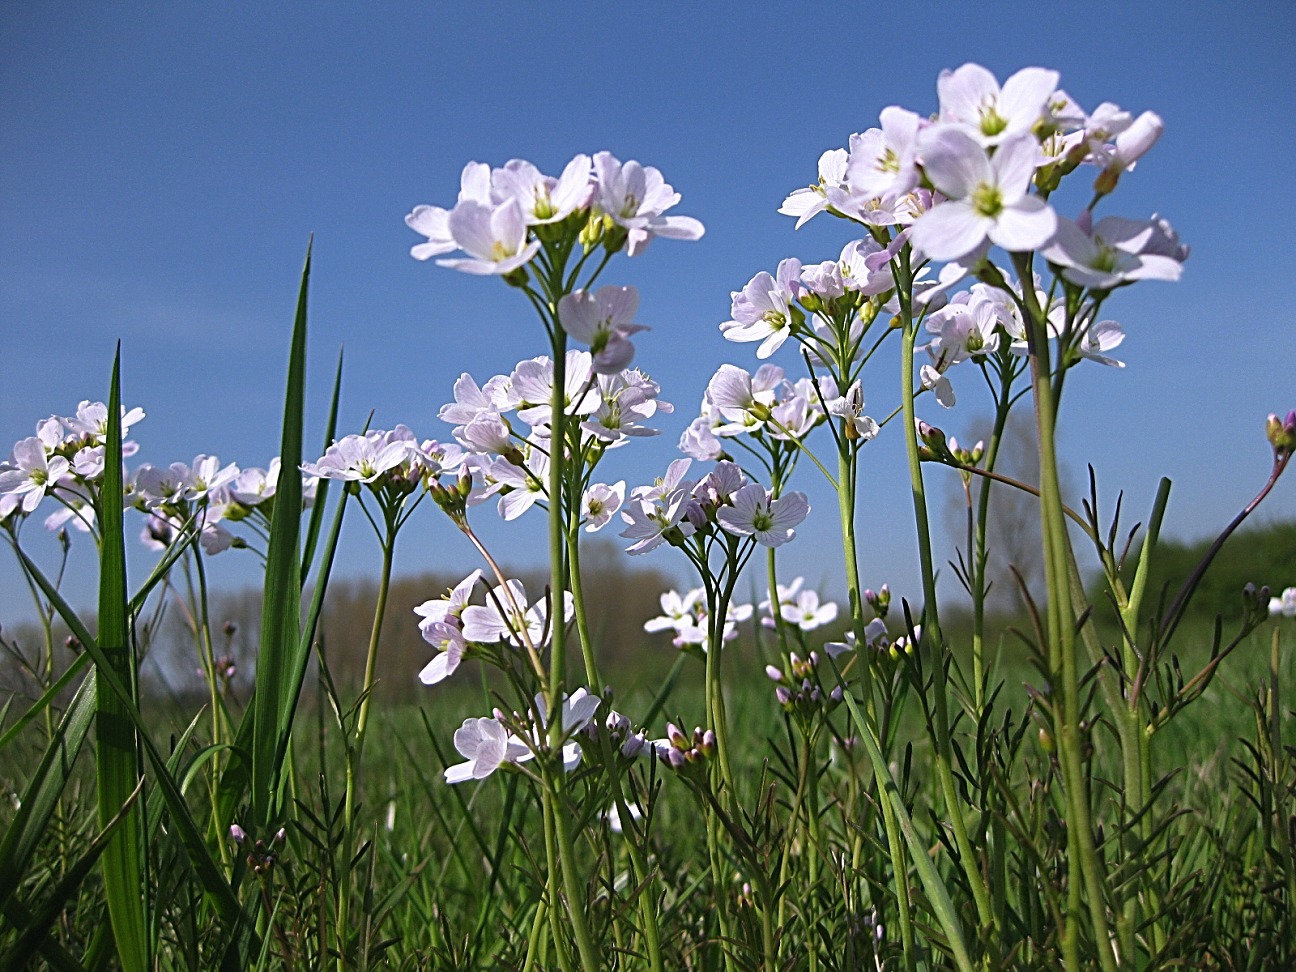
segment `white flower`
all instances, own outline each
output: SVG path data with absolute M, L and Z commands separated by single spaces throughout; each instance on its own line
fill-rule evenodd
M 880 427 L 876 421 L 863 413 L 864 401 L 861 382 L 857 379 L 847 391 L 846 395 L 828 401 L 828 413 L 844 420 L 845 433 L 847 437 L 863 441 L 869 441 L 879 433 Z
M 1086 224 L 1060 219 L 1052 243 L 1041 252 L 1050 263 L 1061 267 L 1063 277 L 1072 283 L 1094 290 L 1107 290 L 1123 283 L 1144 279 L 1177 281 L 1182 273 L 1182 262 L 1171 256 L 1148 251 L 1159 233 L 1159 223 L 1106 216 L 1086 232 Z
M 793 492 L 776 499 L 760 484 L 753 483 L 739 489 L 732 497 L 733 506 L 721 508 L 716 515 L 720 526 L 728 532 L 740 536 L 752 536 L 760 544 L 770 547 L 780 546 L 796 537 L 794 527 L 801 523 L 809 512 L 809 504 L 804 493 Z
M 828 207 L 826 189 L 845 190 L 845 178 L 848 155 L 846 150 L 838 148 L 824 152 L 818 162 L 818 183 L 809 187 L 795 190 L 787 196 L 778 210 L 780 214 L 798 217 L 795 228 L 799 229 L 804 223 Z
M 1028 134 L 1044 114 L 1047 105 L 1056 88 L 1059 76 L 1057 72 L 1037 67 L 1027 67 L 1015 73 L 1001 87 L 991 72 L 979 65 L 968 63 L 953 71 L 943 71 L 937 81 L 941 122 L 951 123 L 986 147 L 996 146 L 1017 135 Z
M 471 779 L 482 779 L 490 775 L 504 762 L 522 762 L 534 755 L 524 742 L 509 733 L 500 722 L 493 718 L 469 718 L 454 732 L 454 744 L 459 753 L 467 758 L 467 762 L 446 768 L 444 775 L 447 783 L 454 784 Z
M 491 175 L 491 184 L 495 200 L 499 203 L 515 201 L 520 207 L 529 225 L 539 225 L 559 222 L 575 211 L 589 205 L 593 187 L 590 180 L 591 161 L 588 155 L 580 154 L 571 160 L 557 179 L 543 175 L 532 163 L 522 160 L 511 160 L 503 168 L 494 170 Z
M 762 341 L 756 355 L 763 360 L 773 354 L 791 334 L 793 320 L 792 305 L 803 289 L 800 279 L 802 267 L 800 261 L 794 258 L 781 260 L 774 277 L 765 271 L 758 272 L 741 291 L 731 292 L 731 309 L 732 319 L 721 324 L 720 329 L 727 340 L 737 342 Z
M 24 513 L 31 513 L 39 504 L 48 490 L 52 489 L 62 477 L 69 473 L 70 465 L 67 459 L 61 456 L 47 454 L 46 445 L 39 436 L 32 436 L 17 442 L 13 448 L 12 467 L 0 473 L 0 495 L 8 494 L 22 497 L 20 505 Z
M 955 395 L 950 381 L 946 376 L 931 365 L 923 365 L 920 369 L 920 377 L 922 385 L 925 389 L 933 391 L 939 404 L 945 408 L 951 408 L 955 403 Z
M 582 518 L 587 532 L 596 532 L 608 523 L 613 515 L 618 511 L 624 501 L 626 481 L 622 480 L 610 486 L 603 483 L 596 483 L 584 492 L 582 499 Z
M 1108 366 L 1119 368 L 1125 367 L 1124 362 L 1106 356 L 1105 352 L 1114 349 L 1123 342 L 1125 335 L 1122 327 L 1118 322 L 1111 320 L 1102 320 L 1088 327 L 1080 339 L 1077 349 L 1082 356 Z
M 464 608 L 461 616 L 463 635 L 466 641 L 488 644 L 504 639 L 518 648 L 524 644 L 523 633 L 526 641 L 538 648 L 548 641 L 550 633 L 549 616 L 549 597 L 543 597 L 524 612 L 523 607 L 527 602 L 525 590 L 521 582 L 515 579 L 493 589 L 484 606 L 470 605 Z M 573 601 L 571 592 L 565 592 L 565 606 L 563 623 L 570 621 L 573 614 Z
M 590 346 L 594 372 L 604 375 L 616 374 L 629 366 L 634 354 L 634 347 L 628 337 L 647 328 L 632 321 L 639 304 L 638 291 L 632 287 L 605 286 L 593 294 L 580 290 L 564 296 L 559 301 L 558 312 L 561 325 L 570 336 Z
M 1288 618 L 1296 618 L 1296 587 L 1289 587 L 1284 590 L 1280 597 L 1272 598 L 1269 603 L 1269 614 L 1274 617 L 1280 616 Z
M 881 129 L 871 129 L 852 138 L 849 162 L 846 168 L 846 180 L 851 193 L 866 199 L 893 197 L 907 193 L 919 183 L 919 176 L 916 165 L 917 137 L 921 120 L 916 113 L 890 105 L 880 113 Z
M 450 231 L 448 221 L 449 211 L 439 207 L 419 204 L 404 218 L 407 226 L 428 238 L 428 242 L 412 246 L 411 255 L 416 259 L 423 260 L 458 249 L 458 245 Z M 486 205 L 491 204 L 489 167 L 483 163 L 469 162 L 461 173 L 461 188 L 458 201 L 471 200 Z
M 1029 251 L 1041 247 L 1053 237 L 1057 215 L 1040 197 L 1028 194 L 1034 172 L 1042 157 L 1038 142 L 1028 133 L 1002 141 L 992 157 L 964 130 L 947 127 L 928 129 L 923 138 L 924 171 L 946 200 L 927 211 L 912 226 L 912 241 L 915 247 L 934 260 L 960 260 L 987 241 L 1010 251 Z
M 540 249 L 539 240 L 527 241 L 527 224 L 521 207 L 515 200 L 493 207 L 471 200 L 464 200 L 447 217 L 448 228 L 457 246 L 469 254 L 468 258 L 440 259 L 438 265 L 479 275 L 507 274 L 529 262 Z
M 402 439 L 389 437 L 388 433 L 373 431 L 361 435 L 355 434 L 349 435 L 331 445 L 318 462 L 302 464 L 301 471 L 323 478 L 371 483 L 384 473 L 401 465 L 409 457 L 409 443 Z
M 658 169 L 631 160 L 623 164 L 608 152 L 599 152 L 593 158 L 596 189 L 595 202 L 615 223 L 627 230 L 627 256 L 637 256 L 655 236 L 686 240 L 697 240 L 705 233 L 704 227 L 697 219 L 683 216 L 667 216 L 661 215 L 679 202 L 680 196 L 663 178 Z

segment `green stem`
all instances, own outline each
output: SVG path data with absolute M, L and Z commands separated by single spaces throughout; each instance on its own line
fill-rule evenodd
M 952 773 L 952 747 L 949 730 L 947 651 L 940 626 L 925 488 L 915 426 L 913 361 L 916 333 L 908 300 L 902 302 L 902 380 L 901 399 L 904 412 L 905 438 L 919 551 L 924 600 L 922 613 L 923 623 L 922 641 L 930 645 L 934 668 L 932 692 L 935 718 L 933 723 L 935 768 L 947 814 L 951 822 L 960 864 L 967 878 L 982 927 L 993 929 L 995 918 L 990 897 L 968 834 L 963 808 Z
M 557 819 L 559 815 L 554 805 L 556 797 L 547 781 L 543 791 L 543 820 L 547 869 L 547 898 L 551 932 L 560 968 L 565 972 L 572 972 L 573 968 L 563 929 L 562 919 L 563 911 L 559 897 L 560 854 L 557 837 Z
M 875 733 L 877 721 L 873 676 L 873 660 L 869 654 L 863 617 L 863 600 L 860 586 L 855 529 L 855 455 L 848 439 L 839 446 L 838 478 L 839 486 L 837 490 L 849 604 L 856 642 L 856 660 L 865 707 L 866 729 Z M 873 765 L 892 868 L 905 969 L 911 972 L 917 967 L 917 954 L 914 941 L 907 862 L 894 809 L 886 796 L 887 779 Z
M 1107 919 L 1102 877 L 1094 843 L 1087 783 L 1083 763 L 1084 741 L 1080 724 L 1081 696 L 1075 630 L 1075 607 L 1071 599 L 1069 549 L 1056 456 L 1057 404 L 1052 386 L 1046 320 L 1036 298 L 1029 258 L 1018 254 L 1015 259 L 1027 312 L 1027 326 L 1039 448 L 1041 512 L 1048 594 L 1047 611 L 1050 661 L 1055 672 L 1060 667 L 1061 718 L 1057 737 L 1058 755 L 1065 788 L 1069 867 L 1067 920 L 1065 950 L 1069 968 L 1079 968 L 1077 916 L 1082 885 L 1087 902 L 1094 943 L 1103 972 L 1115 972 L 1117 966 Z
M 582 968 L 586 972 L 598 972 L 602 968 L 600 955 L 590 934 L 586 912 L 586 901 L 576 869 L 575 849 L 570 828 L 570 815 L 561 807 L 555 806 L 554 821 L 560 867 L 567 900 L 567 913 L 570 920 Z M 560 799 L 563 783 L 561 778 L 549 781 L 554 802 Z M 557 771 L 561 773 L 561 766 Z
M 569 560 L 571 592 L 573 596 L 575 617 L 582 655 L 585 667 L 587 684 L 592 692 L 598 693 L 602 691 L 602 683 L 599 677 L 588 619 L 587 605 L 584 597 L 579 552 L 579 512 L 572 503 L 567 544 Z
M 378 646 L 387 603 L 394 557 L 395 531 L 389 529 L 383 543 L 382 563 L 379 586 L 367 654 L 360 707 L 357 716 L 354 742 L 346 746 L 346 769 L 343 825 L 344 829 L 343 847 L 337 909 L 337 925 L 339 942 L 345 941 L 349 918 L 351 885 L 351 863 L 354 856 L 356 826 L 355 815 L 360 779 L 360 770 L 368 724 L 368 716 L 372 693 Z M 346 960 L 345 949 L 339 948 L 338 968 L 345 968 Z
M 974 617 L 973 622 L 974 694 L 975 708 L 979 717 L 985 703 L 985 676 L 984 647 L 986 576 L 988 557 L 987 536 L 992 479 L 986 478 L 981 481 L 978 497 L 976 531 L 972 581 Z M 1009 391 L 1010 382 L 1006 374 L 1002 376 L 1001 394 L 996 398 L 996 410 L 993 428 L 984 458 L 984 469 L 994 470 L 1011 406 Z

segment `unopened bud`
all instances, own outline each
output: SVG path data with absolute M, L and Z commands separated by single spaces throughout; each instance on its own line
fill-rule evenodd
M 713 730 L 709 729 L 702 734 L 701 744 L 697 747 L 705 756 L 709 756 L 714 753 L 717 743 L 716 736 Z
M 1285 419 L 1281 419 L 1275 414 L 1270 414 L 1267 419 L 1266 428 L 1267 437 L 1278 458 L 1292 454 L 1296 449 L 1296 409 L 1288 413 Z

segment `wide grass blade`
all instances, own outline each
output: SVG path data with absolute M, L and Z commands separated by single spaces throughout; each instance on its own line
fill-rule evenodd
M 95 663 L 95 690 L 98 694 L 111 693 L 118 699 L 126 716 L 136 729 L 137 737 L 155 775 L 154 784 L 160 789 L 171 816 L 171 823 L 187 853 L 204 890 L 209 896 L 220 918 L 231 929 L 242 925 L 243 914 L 237 898 L 214 858 L 186 803 L 181 789 L 168 769 L 168 763 L 147 733 L 142 717 L 130 691 L 113 672 L 97 642 L 55 586 L 18 546 L 14 544 L 14 549 L 23 566 Z
M 128 693 L 128 700 L 119 699 L 114 692 L 96 692 L 98 703 L 95 721 L 98 818 L 102 830 L 114 829 L 102 853 L 104 890 L 117 953 L 124 972 L 144 972 L 150 967 L 150 944 L 148 939 L 146 864 L 139 811 L 133 800 L 142 776 L 136 732 L 125 701 L 137 703 L 137 672 L 130 640 L 124 537 L 120 388 L 120 348 L 114 358 L 109 396 L 103 478 L 98 512 L 102 533 L 100 560 L 98 663 L 105 666 Z
M 259 651 L 255 676 L 255 692 L 246 719 L 251 717 L 251 823 L 258 835 L 268 836 L 279 812 L 279 782 L 278 735 L 285 708 L 296 694 L 290 683 L 293 656 L 300 636 L 301 569 L 299 544 L 303 486 L 298 471 L 302 462 L 307 307 L 311 254 L 309 246 L 300 284 L 290 352 L 280 455 L 280 470 L 266 559 Z

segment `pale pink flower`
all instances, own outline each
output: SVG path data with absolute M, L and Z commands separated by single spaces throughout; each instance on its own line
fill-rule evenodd
M 787 196 L 778 210 L 780 214 L 797 217 L 796 230 L 820 212 L 828 208 L 827 189 L 846 190 L 846 170 L 848 155 L 847 151 L 839 148 L 823 152 L 818 163 L 818 182 L 808 187 L 795 190 Z
M 934 185 L 947 199 L 924 214 L 912 227 L 912 241 L 915 247 L 934 260 L 958 260 L 969 255 L 986 241 L 1010 251 L 1033 251 L 1049 242 L 1056 228 L 1056 214 L 1041 198 L 1028 194 L 1034 172 L 1041 159 L 1040 147 L 1032 135 L 1024 134 L 1001 141 L 992 159 L 980 145 L 961 129 L 940 127 L 929 130 L 924 140 L 924 169 Z
M 635 349 L 628 337 L 648 328 L 632 322 L 639 303 L 638 291 L 632 287 L 604 286 L 594 293 L 579 290 L 560 298 L 558 309 L 560 323 L 569 336 L 590 346 L 594 371 L 599 374 L 615 374 L 625 369 L 633 358 Z
M 740 536 L 752 536 L 759 544 L 775 548 L 795 538 L 794 527 L 800 524 L 809 512 L 809 504 L 804 494 L 799 492 L 788 493 L 776 499 L 760 484 L 752 483 L 738 490 L 732 497 L 733 506 L 721 508 L 716 515 L 720 526 L 729 533 Z
M 447 218 L 448 228 L 457 246 L 468 253 L 470 257 L 438 260 L 438 265 L 478 275 L 508 274 L 529 262 L 540 249 L 539 240 L 528 241 L 527 225 L 520 205 L 514 200 L 495 207 L 466 199 L 457 205 Z
M 11 468 L 0 473 L 0 493 L 21 496 L 20 505 L 24 513 L 31 513 L 45 496 L 70 470 L 70 464 L 66 458 L 56 455 L 48 455 L 45 443 L 36 435 L 17 442 L 14 447 Z
M 720 325 L 720 329 L 727 340 L 738 342 L 762 341 L 756 355 L 763 360 L 773 354 L 791 334 L 793 321 L 792 305 L 804 290 L 800 280 L 801 264 L 795 257 L 780 261 L 776 277 L 762 270 L 740 291 L 730 293 L 732 319 Z
M 418 205 L 404 218 L 408 227 L 428 238 L 428 242 L 412 246 L 411 254 L 415 259 L 426 260 L 434 256 L 453 251 L 459 247 L 450 231 L 448 220 L 449 211 L 437 206 Z M 486 205 L 491 205 L 490 180 L 490 168 L 483 163 L 469 162 L 461 173 L 461 188 L 458 201 L 470 200 Z
M 467 758 L 466 762 L 447 768 L 444 774 L 447 783 L 454 784 L 473 779 L 484 779 L 506 762 L 521 762 L 534 756 L 526 743 L 509 733 L 499 721 L 493 718 L 469 718 L 454 733 L 454 744 L 459 753 Z
M 491 185 L 496 203 L 517 202 L 529 225 L 541 225 L 559 222 L 572 213 L 589 205 L 593 189 L 591 182 L 591 161 L 588 155 L 580 154 L 570 161 L 559 178 L 545 176 L 532 163 L 522 160 L 512 160 L 491 173 Z
M 992 147 L 1018 135 L 1028 134 L 1041 119 L 1056 88 L 1059 76 L 1057 72 L 1037 67 L 1027 67 L 1015 73 L 1001 87 L 991 72 L 979 65 L 968 63 L 953 71 L 943 71 L 937 81 L 941 122 L 955 125 L 983 146 Z
M 627 231 L 627 256 L 637 256 L 655 236 L 685 240 L 699 240 L 705 232 L 702 223 L 691 217 L 662 215 L 678 203 L 681 196 L 665 183 L 659 170 L 632 160 L 623 164 L 608 152 L 599 152 L 593 158 L 595 177 L 595 202 L 599 209 Z
M 626 481 L 622 480 L 614 484 L 595 483 L 584 492 L 582 498 L 582 517 L 587 532 L 596 532 L 608 523 L 613 515 L 618 512 L 624 501 Z
M 869 130 L 851 138 L 851 148 L 845 179 L 852 193 L 867 198 L 893 197 L 907 193 L 918 185 L 919 179 L 917 167 L 917 139 L 921 120 L 916 113 L 893 105 L 882 110 L 880 117 L 881 128 Z

